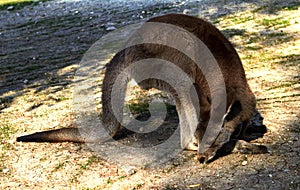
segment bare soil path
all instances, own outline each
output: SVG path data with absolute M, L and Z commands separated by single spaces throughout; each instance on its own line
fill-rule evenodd
M 296 189 L 300 189 L 300 81 L 300 2 L 291 0 L 285 1 L 190 1 L 167 2 L 150 1 L 142 3 L 135 1 L 124 3 L 94 1 L 62 1 L 54 0 L 12 11 L 0 10 L 0 148 L 0 189 L 7 189 Z M 257 97 L 259 111 L 264 118 L 264 123 L 269 130 L 264 136 L 253 141 L 255 143 L 266 145 L 271 153 L 258 155 L 231 154 L 221 157 L 206 165 L 198 164 L 195 152 L 184 151 L 175 159 L 156 168 L 138 168 L 123 167 L 96 156 L 85 144 L 65 143 L 18 143 L 14 140 L 18 136 L 42 130 L 74 126 L 74 113 L 72 109 L 72 81 L 80 60 L 89 47 L 103 35 L 116 28 L 140 21 L 150 16 L 172 12 L 184 12 L 190 14 L 197 14 L 200 8 L 200 14 L 215 23 L 228 37 L 234 44 L 243 62 L 250 85 Z

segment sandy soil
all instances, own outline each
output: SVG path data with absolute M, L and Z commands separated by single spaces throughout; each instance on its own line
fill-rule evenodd
M 17 11 L 1 11 L 0 41 L 1 45 L 0 60 L 0 93 L 1 97 L 0 110 L 0 185 L 0 189 L 300 189 L 300 169 L 300 141 L 299 137 L 300 129 L 300 61 L 300 17 L 299 1 L 275 1 L 258 3 L 250 0 L 243 3 L 221 2 L 213 1 L 209 4 L 186 3 L 156 4 L 141 6 L 129 6 L 128 10 L 113 7 L 105 9 L 99 5 L 86 5 L 84 9 L 75 8 L 56 1 L 50 1 L 34 7 L 29 6 Z M 15 140 L 17 136 L 43 130 L 74 126 L 74 112 L 72 108 L 72 81 L 76 70 L 84 52 L 112 26 L 117 28 L 151 16 L 155 13 L 180 12 L 184 11 L 193 14 L 201 6 L 201 14 L 216 24 L 232 41 L 243 61 L 249 83 L 257 97 L 257 107 L 268 130 L 262 138 L 254 139 L 253 143 L 262 144 L 268 147 L 270 153 L 255 155 L 233 153 L 219 158 L 206 165 L 197 163 L 195 151 L 184 151 L 168 162 L 153 168 L 138 168 L 118 165 L 98 156 L 84 144 L 68 143 L 17 143 Z

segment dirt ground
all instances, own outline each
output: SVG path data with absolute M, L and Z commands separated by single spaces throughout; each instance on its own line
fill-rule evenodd
M 153 168 L 139 168 L 118 165 L 98 156 L 84 144 L 70 143 L 20 143 L 15 140 L 18 136 L 44 130 L 74 126 L 73 95 L 72 81 L 80 60 L 87 49 L 104 34 L 109 32 L 112 26 L 117 28 L 151 16 L 155 13 L 180 12 L 194 12 L 200 4 L 158 4 L 123 10 L 96 8 L 88 11 L 73 9 L 62 3 L 45 2 L 34 7 L 28 6 L 20 10 L 7 11 L 1 9 L 0 40 L 1 45 L 0 74 L 0 185 L 0 189 L 296 189 L 300 189 L 300 82 L 300 1 L 270 1 L 264 4 L 250 1 L 236 5 L 244 8 L 231 10 L 233 1 L 223 2 L 213 1 L 207 6 L 202 5 L 200 14 L 214 23 L 231 40 L 242 59 L 249 83 L 257 98 L 257 109 L 264 118 L 263 122 L 269 130 L 262 137 L 255 139 L 253 143 L 266 145 L 270 153 L 256 155 L 233 153 L 219 158 L 208 164 L 200 164 L 196 159 L 196 152 L 184 151 L 168 162 Z M 41 9 L 51 8 L 52 13 L 46 14 Z M 57 11 L 61 6 L 64 12 Z

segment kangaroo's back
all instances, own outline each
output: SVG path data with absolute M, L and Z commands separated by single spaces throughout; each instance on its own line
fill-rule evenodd
M 232 45 L 220 31 L 214 26 L 205 20 L 190 16 L 179 14 L 169 14 L 148 19 L 147 23 L 163 23 L 181 28 L 189 32 L 201 41 L 209 50 L 217 62 L 221 72 L 221 76 L 212 76 L 218 78 L 223 77 L 226 89 L 226 113 L 228 121 L 224 121 L 224 125 L 221 132 L 210 149 L 204 155 L 198 150 L 200 160 L 208 161 L 224 143 L 228 142 L 230 136 L 237 127 L 239 123 L 244 122 L 246 126 L 252 115 L 255 109 L 255 97 L 249 87 L 246 79 L 245 74 L 240 58 Z M 128 47 L 117 53 L 107 65 L 102 87 L 102 116 L 102 120 L 104 125 L 112 136 L 116 134 L 121 126 L 112 107 L 112 95 L 113 87 L 119 75 L 129 66 L 135 62 L 145 59 L 151 58 L 162 59 L 169 61 L 179 67 L 194 80 L 194 85 L 197 91 L 197 98 L 200 103 L 200 108 L 196 108 L 200 113 L 200 121 L 197 127 L 196 136 L 198 139 L 198 144 L 200 144 L 210 116 L 211 106 L 211 93 L 206 80 L 201 70 L 193 60 L 182 52 L 177 49 L 160 44 L 144 43 L 146 44 L 137 44 Z M 18 138 L 17 141 L 54 141 L 89 142 L 89 139 L 77 138 L 80 134 L 74 129 L 58 130 L 50 133 L 53 140 L 46 137 L 49 133 L 39 133 Z M 173 88 L 169 84 L 162 80 L 150 78 L 141 82 L 140 85 L 147 89 L 152 87 L 169 92 L 173 95 L 179 115 L 180 125 L 187 125 L 182 121 L 193 120 L 192 116 L 180 114 L 185 112 L 179 109 L 185 109 L 182 99 Z M 154 31 L 154 38 L 164 34 L 159 31 Z M 124 87 L 127 83 L 126 78 L 120 85 Z M 121 112 L 122 104 L 117 111 Z M 216 74 L 212 71 L 211 75 Z M 140 34 L 142 38 L 144 34 Z

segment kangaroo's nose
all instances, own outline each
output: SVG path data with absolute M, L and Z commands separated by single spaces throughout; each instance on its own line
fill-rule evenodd
M 207 151 L 203 153 L 198 153 L 197 158 L 197 159 L 201 164 L 205 164 L 213 160 L 213 157 L 214 159 L 216 153 L 214 152 Z
M 205 164 L 206 162 L 206 157 L 204 156 L 199 156 L 197 157 L 198 161 L 202 164 Z

